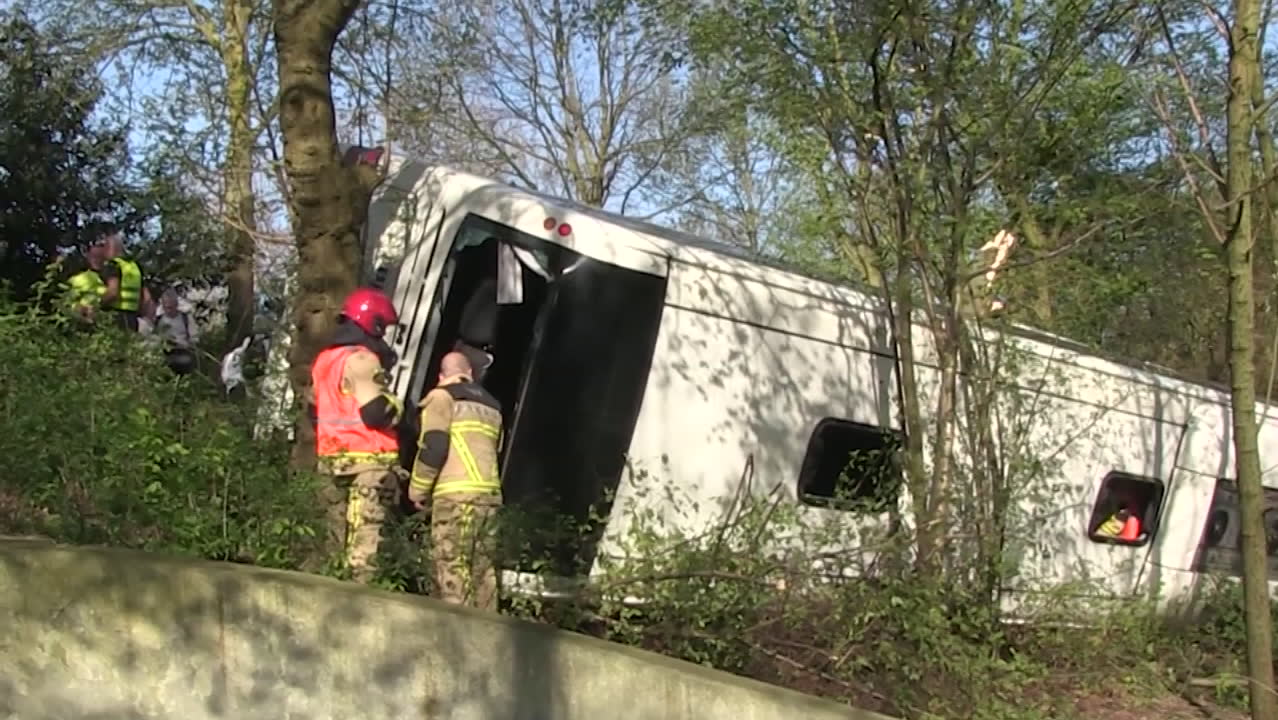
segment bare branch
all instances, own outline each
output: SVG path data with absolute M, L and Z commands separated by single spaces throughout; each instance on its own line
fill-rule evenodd
M 690 109 L 662 59 L 669 45 L 669 35 L 640 21 L 638 6 L 625 2 L 603 21 L 590 14 L 597 8 L 556 0 L 501 0 L 483 7 L 455 0 L 444 0 L 434 18 L 425 18 L 430 33 L 406 55 L 398 72 L 402 86 L 430 88 L 422 79 L 424 71 L 443 74 L 455 112 L 441 112 L 442 125 L 453 143 L 483 146 L 497 154 L 504 173 L 531 187 L 553 185 L 559 193 L 588 204 L 605 205 L 619 201 L 628 210 L 637 194 L 655 200 L 657 180 L 672 159 L 671 150 L 691 136 Z
M 1156 91 L 1151 104 L 1162 121 L 1176 160 L 1204 219 L 1214 238 L 1223 245 L 1226 239 L 1225 231 L 1219 224 L 1214 211 L 1210 208 L 1204 193 L 1200 188 L 1193 172 L 1190 167 L 1175 131 L 1175 127 L 1160 91 Z
M 1174 70 L 1199 133 L 1199 139 L 1207 155 L 1212 175 L 1217 181 L 1222 196 L 1226 194 L 1224 175 L 1213 145 L 1210 132 L 1186 73 L 1174 40 L 1160 4 L 1156 10 L 1162 32 L 1171 55 Z

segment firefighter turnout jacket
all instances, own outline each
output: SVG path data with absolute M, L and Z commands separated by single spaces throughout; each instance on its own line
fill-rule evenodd
M 320 352 L 312 367 L 313 419 L 316 430 L 317 452 L 321 468 L 332 474 L 350 474 L 393 467 L 398 461 L 398 440 L 397 425 L 402 415 L 402 405 L 389 390 L 383 365 L 376 353 L 361 344 L 332 346 Z
M 500 403 L 480 385 L 464 374 L 445 379 L 423 399 L 417 453 L 410 481 L 410 497 L 415 502 L 423 502 L 426 498 L 457 494 L 501 496 L 501 484 L 498 471 L 498 450 L 500 446 L 502 422 Z

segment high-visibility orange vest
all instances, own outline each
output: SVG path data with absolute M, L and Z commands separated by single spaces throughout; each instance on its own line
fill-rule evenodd
M 356 346 L 339 346 L 326 349 L 319 353 L 312 367 L 312 376 L 316 414 L 317 455 L 322 458 L 339 459 L 354 462 L 395 462 L 398 458 L 398 439 L 395 431 L 368 427 L 362 420 L 358 402 L 354 395 L 342 393 L 341 386 L 347 360 L 360 347 Z

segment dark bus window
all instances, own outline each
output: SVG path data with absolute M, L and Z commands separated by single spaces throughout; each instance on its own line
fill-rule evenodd
M 545 566 L 563 576 L 588 571 L 603 524 L 582 528 L 592 514 L 605 519 L 621 477 L 647 381 L 665 297 L 666 279 L 586 258 L 576 252 L 471 214 L 453 241 L 467 237 L 467 247 L 451 251 L 452 280 L 436 290 L 432 303 L 442 303 L 439 328 L 432 342 L 416 348 L 413 385 L 422 393 L 434 386 L 441 356 L 467 335 L 493 343 L 493 363 L 480 381 L 502 404 L 505 437 L 501 465 L 506 516 L 513 521 L 506 537 L 515 545 L 514 568 L 531 572 Z M 504 243 L 534 252 L 551 280 L 524 268 L 522 303 L 496 305 L 496 324 L 469 322 L 486 303 L 494 303 L 499 245 Z M 416 450 L 416 417 L 401 426 L 402 462 L 409 468 Z M 414 413 L 417 396 L 407 402 Z
M 811 505 L 856 512 L 881 513 L 891 509 L 897 501 L 902 481 L 902 473 L 897 455 L 904 442 L 901 433 L 877 427 L 834 418 L 825 418 L 817 424 L 810 439 L 798 480 L 798 495 L 801 502 Z
M 1236 577 L 1241 577 L 1243 572 L 1239 492 L 1236 481 L 1229 478 L 1218 478 L 1212 502 L 1203 524 L 1199 543 L 1192 565 L 1194 571 Z M 1262 514 L 1262 525 L 1266 542 L 1267 556 L 1271 576 L 1278 575 L 1278 489 L 1265 487 Z
M 1094 542 L 1119 545 L 1142 546 L 1151 540 L 1158 530 L 1164 489 L 1163 482 L 1156 478 L 1143 477 L 1112 470 L 1102 481 L 1088 526 L 1088 537 Z M 1132 538 L 1125 532 L 1130 523 Z
M 621 477 L 647 381 L 665 296 L 665 279 L 564 252 L 539 321 L 502 481 L 508 503 L 529 510 L 553 511 L 573 524 L 552 529 L 539 526 L 540 537 L 529 537 L 530 554 L 523 569 L 532 570 L 533 556 L 552 561 L 555 572 L 564 576 L 588 571 L 603 524 L 582 529 L 592 512 L 605 519 Z

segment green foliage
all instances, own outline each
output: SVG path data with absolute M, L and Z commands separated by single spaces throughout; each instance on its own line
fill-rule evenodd
M 130 248 L 133 255 L 143 268 L 157 298 L 160 288 L 171 285 L 190 287 L 207 287 L 221 283 L 230 263 L 224 244 L 224 226 L 191 185 L 191 179 L 180 163 L 160 154 L 148 158 L 139 168 L 146 182 L 131 195 L 131 202 L 138 215 L 146 220 L 139 223 Z
M 1116 355 L 1157 363 L 1200 379 L 1220 381 L 1227 379 L 1223 368 L 1225 294 L 1223 279 L 1217 269 L 1219 248 L 1211 245 L 1187 209 L 1168 214 L 1180 222 L 1134 229 L 1118 242 L 1079 248 L 1077 252 L 1062 258 L 1052 271 L 1058 281 L 1053 292 L 1054 315 L 1050 328 L 1068 337 Z
M 844 522 L 821 523 L 776 496 L 737 498 L 718 524 L 694 533 L 670 528 L 650 505 L 626 506 L 632 529 L 603 550 L 599 583 L 557 603 L 506 591 L 513 613 L 902 717 L 1007 720 L 1067 719 L 1078 716 L 1073 698 L 1157 695 L 1209 677 L 1211 698 L 1230 705 L 1246 698 L 1237 678 L 1245 635 L 1234 588 L 1210 596 L 1202 622 L 1170 628 L 1139 603 L 1127 606 L 1085 628 L 1047 623 L 1030 628 L 1001 626 L 988 597 L 948 584 L 922 582 L 890 559 L 902 550 L 893 533 L 851 530 Z M 313 556 L 319 508 L 314 480 L 288 472 L 286 446 L 251 438 L 251 408 L 222 400 L 201 378 L 174 379 L 155 355 L 139 351 L 137 340 L 106 329 L 91 333 L 4 300 L 0 305 L 0 451 L 15 459 L 0 481 L 0 533 L 39 534 L 74 543 L 103 543 L 293 568 Z M 430 593 L 429 517 L 414 515 L 390 523 L 379 586 L 412 592 Z M 539 549 L 592 528 L 601 518 L 551 523 L 509 507 L 504 513 L 502 554 L 507 568 L 521 558 L 547 574 L 561 569 L 554 563 L 537 564 Z M 873 565 L 860 554 L 837 547 L 876 551 Z M 663 507 L 696 508 L 676 501 Z
M 36 29 L 20 12 L 0 16 L 0 109 L 8 122 L 0 132 L 0 198 L 8 209 L 0 222 L 1 279 L 9 281 L 20 297 L 25 295 L 50 264 L 82 242 L 94 220 L 118 221 L 128 232 L 130 250 L 141 263 L 149 285 L 156 290 L 170 283 L 206 285 L 219 279 L 226 262 L 221 247 L 220 226 L 191 186 L 181 166 L 162 153 L 133 168 L 123 127 L 94 120 L 103 91 L 91 64 L 81 61 L 55 31 Z
M 86 223 L 96 218 L 122 219 L 128 214 L 127 187 L 122 179 L 128 153 L 122 129 L 100 126 L 91 120 L 102 90 L 91 67 L 58 54 L 50 37 L 38 31 L 20 14 L 4 13 L 0 18 L 0 115 L 6 119 L 0 131 L 0 202 L 6 210 L 0 220 L 0 276 L 22 291 L 41 276 L 43 267 L 80 240 Z
M 876 549 L 889 556 L 901 550 L 889 537 L 858 535 L 843 527 L 816 525 L 776 498 L 740 499 L 717 526 L 698 533 L 665 530 L 653 511 L 633 510 L 631 531 L 601 560 L 602 578 L 566 600 L 553 601 L 510 592 L 513 612 L 519 615 L 905 718 L 927 719 L 1034 720 L 1084 718 L 1097 707 L 1112 712 L 1185 696 L 1232 706 L 1246 705 L 1245 687 L 1237 683 L 1245 634 L 1236 587 L 1206 593 L 1194 623 L 1177 622 L 1136 598 L 1095 612 L 1081 625 L 1077 595 L 1094 587 L 1060 587 L 1033 602 L 1034 625 L 1005 624 L 990 597 L 941 582 L 930 583 L 882 558 L 874 565 L 860 567 L 855 552 L 824 552 L 835 543 Z
M 310 551 L 318 520 L 313 479 L 288 472 L 287 445 L 253 440 L 250 408 L 224 401 L 205 377 L 176 378 L 167 370 L 159 353 L 133 337 L 104 326 L 90 330 L 62 318 L 51 318 L 3 299 L 0 305 L 0 452 L 10 459 L 0 483 L 0 532 L 43 535 L 65 542 L 105 544 L 173 552 L 280 567 L 295 567 Z
M 1244 708 L 1248 706 L 1247 671 L 1246 665 L 1247 629 L 1244 613 L 1243 588 L 1240 580 L 1205 583 L 1193 621 L 1174 625 L 1163 636 L 1157 648 L 1160 658 L 1169 669 L 1176 683 L 1189 686 L 1221 704 Z M 1278 628 L 1278 605 L 1271 604 L 1272 627 Z M 1278 645 L 1278 630 L 1273 641 Z
M 998 717 L 997 710 L 1015 705 L 1026 684 L 1041 677 L 1045 669 L 1002 654 L 1005 642 L 988 604 L 943 585 L 930 586 L 911 575 L 863 566 L 854 553 L 822 550 L 840 545 L 891 553 L 900 551 L 889 536 L 851 533 L 846 526 L 816 524 L 778 497 L 741 499 L 717 527 L 696 536 L 660 530 L 656 517 L 639 512 L 619 554 L 604 561 L 606 576 L 593 595 L 599 635 L 809 692 L 851 700 L 860 706 L 915 717 Z M 852 569 L 858 577 L 853 582 L 839 578 Z

